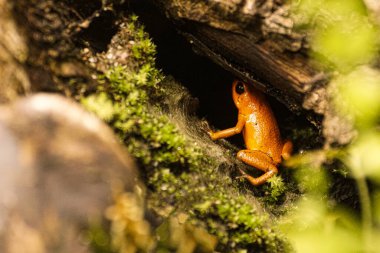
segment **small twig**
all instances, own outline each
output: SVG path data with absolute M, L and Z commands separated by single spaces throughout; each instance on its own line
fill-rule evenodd
M 371 202 L 368 187 L 365 177 L 364 173 L 359 169 L 352 168 L 353 172 L 358 188 L 359 196 L 361 205 L 362 221 L 362 234 L 364 242 L 365 252 L 373 252 L 371 251 L 372 239 L 372 223 Z

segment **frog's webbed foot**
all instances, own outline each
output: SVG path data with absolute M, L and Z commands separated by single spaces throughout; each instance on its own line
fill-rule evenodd
M 247 174 L 243 171 L 239 169 L 242 174 L 243 175 L 239 178 L 246 178 L 252 185 L 256 186 L 260 185 L 264 183 L 270 178 L 277 174 L 278 170 L 273 161 L 271 157 L 270 157 L 266 154 L 260 151 L 256 150 L 242 150 L 238 152 L 237 157 L 245 163 L 251 166 L 261 170 L 265 172 L 264 174 L 259 177 L 255 178 Z
M 237 179 L 244 178 L 245 178 L 245 177 L 247 174 L 245 171 L 239 168 L 238 169 L 241 175 L 236 177 Z
M 257 186 L 264 184 L 269 178 L 273 177 L 276 173 L 277 172 L 272 171 L 268 171 L 268 172 L 259 177 L 255 178 L 247 174 L 242 175 L 237 177 L 238 178 L 244 178 L 248 180 L 252 185 Z
M 239 168 L 239 170 L 241 174 L 241 175 L 236 177 L 236 179 L 242 179 L 240 178 L 247 179 L 251 184 L 256 186 L 261 184 L 261 183 L 257 181 L 259 180 L 249 175 L 244 171 Z M 264 183 L 263 181 L 262 183 Z
M 207 133 L 211 131 L 212 131 L 210 126 L 208 122 L 206 120 L 202 120 L 200 124 L 200 129 L 202 132 Z

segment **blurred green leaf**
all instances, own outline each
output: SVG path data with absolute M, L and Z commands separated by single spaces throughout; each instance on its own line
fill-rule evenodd
M 377 49 L 377 31 L 373 26 L 368 23 L 366 19 L 354 17 L 351 21 L 346 20 L 334 22 L 323 27 L 317 27 L 312 44 L 312 49 L 316 52 L 315 57 L 326 64 L 332 63 L 337 69 L 345 71 L 357 65 L 368 63 L 372 60 Z
M 348 158 L 348 162 L 351 168 L 357 176 L 367 176 L 375 180 L 380 183 L 380 133 L 373 131 L 369 132 L 361 135 L 355 143 L 351 145 L 349 150 L 350 154 Z
M 360 232 L 360 228 L 355 220 L 353 220 L 351 216 L 341 211 L 329 211 L 325 201 L 317 197 L 306 197 L 301 200 L 292 214 L 282 221 L 281 228 L 288 236 L 297 252 L 320 253 L 335 253 L 340 252 L 344 253 L 349 252 L 363 252 Z
M 333 85 L 336 85 L 337 89 L 334 99 L 334 103 L 341 115 L 352 115 L 355 120 L 355 125 L 359 128 L 365 128 L 372 127 L 376 122 L 380 114 L 380 72 L 368 67 L 362 67 L 344 76 L 339 77 L 333 81 Z

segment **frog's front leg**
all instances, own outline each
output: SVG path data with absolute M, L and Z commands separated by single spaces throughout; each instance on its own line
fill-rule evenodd
M 249 165 L 265 172 L 264 174 L 257 178 L 255 178 L 249 175 L 244 173 L 241 177 L 243 177 L 247 179 L 251 184 L 256 186 L 260 185 L 264 183 L 270 178 L 276 174 L 277 174 L 278 170 L 276 166 L 271 157 L 264 153 L 258 150 L 242 150 L 238 152 L 237 157 L 239 159 L 245 163 Z
M 244 127 L 244 126 L 246 122 L 246 118 L 244 115 L 240 114 L 239 113 L 238 120 L 238 121 L 235 127 L 230 128 L 216 132 L 209 131 L 208 133 L 210 136 L 212 140 L 216 140 L 229 137 L 240 133 Z

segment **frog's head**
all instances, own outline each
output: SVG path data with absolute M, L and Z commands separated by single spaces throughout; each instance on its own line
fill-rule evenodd
M 232 88 L 232 94 L 233 100 L 235 104 L 238 109 L 243 108 L 250 103 L 251 99 L 251 95 L 250 97 L 251 91 L 251 87 L 247 84 L 241 81 L 237 80 L 236 79 L 233 83 Z

